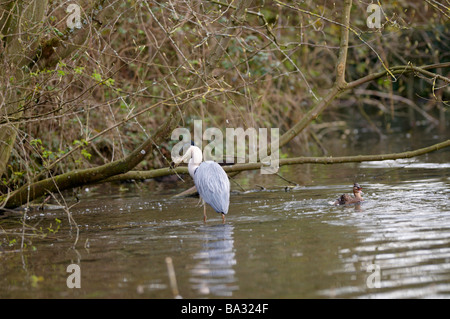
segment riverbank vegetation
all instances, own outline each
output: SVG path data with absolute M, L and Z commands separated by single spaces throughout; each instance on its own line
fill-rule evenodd
M 450 50 L 450 6 L 443 1 L 395 1 L 379 3 L 375 11 L 368 11 L 368 2 L 347 0 L 338 2 L 316 1 L 207 1 L 89 0 L 73 2 L 72 8 L 66 1 L 47 1 L 15 0 L 0 4 L 1 55 L 0 82 L 0 206 L 4 209 L 13 209 L 67 189 L 106 181 L 149 178 L 183 172 L 183 167 L 175 171 L 170 168 L 171 131 L 177 127 L 192 128 L 193 120 L 202 119 L 204 125 L 224 130 L 228 127 L 278 127 L 280 131 L 279 145 L 283 154 L 304 155 L 300 158 L 285 158 L 281 165 L 302 164 L 312 157 L 318 162 L 338 154 L 328 154 L 320 141 L 328 137 L 343 136 L 354 130 L 374 131 L 381 138 L 395 127 L 406 131 L 418 126 L 436 127 L 441 130 L 448 129 Z M 367 18 L 380 9 L 380 27 L 368 28 Z M 387 159 L 379 154 L 366 154 L 366 157 L 339 158 L 344 161 Z M 393 158 L 423 155 L 423 149 L 389 155 Z M 450 146 L 448 140 L 425 148 L 425 153 Z M 230 172 L 260 168 L 259 164 L 229 167 Z

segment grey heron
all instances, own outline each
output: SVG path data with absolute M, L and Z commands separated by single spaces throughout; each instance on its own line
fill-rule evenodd
M 217 163 L 213 161 L 203 161 L 202 150 L 192 143 L 191 144 L 183 156 L 173 160 L 176 165 L 188 159 L 189 159 L 188 168 L 189 174 L 193 179 L 198 192 L 203 202 L 204 210 L 204 222 L 206 222 L 206 207 L 205 202 L 211 206 L 217 213 L 221 213 L 223 224 L 225 221 L 225 216 L 228 212 L 230 195 L 230 183 L 227 175 L 221 166 Z

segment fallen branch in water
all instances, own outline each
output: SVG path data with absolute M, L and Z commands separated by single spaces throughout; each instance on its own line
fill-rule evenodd
M 284 165 L 301 164 L 309 163 L 322 164 L 332 164 L 343 163 L 356 162 L 375 161 L 392 160 L 415 157 L 439 150 L 450 146 L 450 140 L 446 140 L 446 141 L 439 143 L 423 148 L 412 151 L 403 152 L 399 153 L 381 154 L 375 155 L 359 155 L 353 156 L 331 157 L 333 156 L 325 157 L 300 157 L 284 159 L 280 159 L 280 166 Z
M 279 166 L 302 164 L 336 164 L 356 162 L 377 161 L 392 160 L 415 157 L 439 150 L 450 146 L 450 140 L 446 140 L 446 141 L 423 148 L 411 151 L 397 153 L 368 155 L 345 156 L 337 157 L 330 156 L 322 157 L 299 157 L 280 159 L 279 162 Z M 107 182 L 129 180 L 143 180 L 175 174 L 187 174 L 188 170 L 187 167 L 178 167 L 174 169 L 170 168 L 164 168 L 147 171 L 132 171 L 103 180 L 102 182 Z M 237 164 L 230 166 L 223 166 L 223 169 L 228 173 L 260 169 L 264 165 L 260 163 L 245 163 L 243 164 Z M 184 191 L 182 195 L 189 195 L 191 192 Z

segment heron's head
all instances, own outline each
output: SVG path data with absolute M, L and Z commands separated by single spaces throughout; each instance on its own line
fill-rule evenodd
M 187 162 L 193 155 L 194 150 L 196 147 L 193 141 L 190 143 L 185 143 L 182 148 L 183 152 L 183 155 L 181 156 L 173 157 L 172 159 L 173 161 L 171 166 L 174 167 L 178 166 L 179 164 L 183 162 Z

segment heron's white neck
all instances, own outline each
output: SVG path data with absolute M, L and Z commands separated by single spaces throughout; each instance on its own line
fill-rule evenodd
M 196 146 L 191 146 L 188 151 L 192 152 L 191 153 L 191 157 L 188 164 L 188 171 L 192 178 L 194 178 L 194 174 L 196 169 L 198 168 L 202 161 L 203 156 L 202 155 L 202 151 Z

